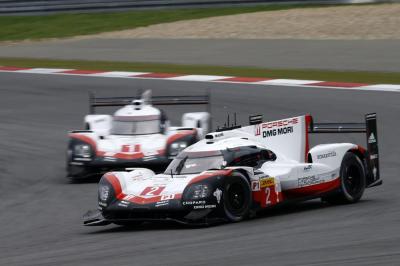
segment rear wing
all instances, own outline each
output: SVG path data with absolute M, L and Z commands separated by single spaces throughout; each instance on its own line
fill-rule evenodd
M 89 114 L 95 114 L 96 108 L 99 107 L 110 107 L 123 106 L 132 104 L 136 100 L 142 100 L 146 101 L 146 103 L 154 105 L 207 105 L 207 110 L 209 113 L 210 105 L 210 98 L 209 94 L 205 95 L 185 96 L 151 96 L 150 93 L 148 98 L 146 98 L 146 92 L 140 97 L 134 97 L 130 96 L 126 97 L 96 97 L 94 93 L 90 92 L 89 95 Z
M 367 152 L 365 157 L 366 161 L 367 171 L 367 187 L 371 187 L 374 186 L 379 185 L 383 182 L 380 178 L 379 163 L 378 140 L 377 125 L 377 118 L 376 113 L 365 114 L 365 123 L 314 123 L 311 116 L 306 116 L 309 117 L 308 129 L 308 133 L 365 133 L 367 140 Z

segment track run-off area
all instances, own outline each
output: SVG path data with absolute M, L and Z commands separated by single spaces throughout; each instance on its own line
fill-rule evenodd
M 287 86 L 208 82 L 199 82 L 168 79 L 136 79 L 62 75 L 40 75 L 29 73 L 2 73 L 0 75 L 0 240 L 0 265 L 180 265 L 400 265 L 400 208 L 399 178 L 400 162 L 399 127 L 400 97 L 399 92 L 365 90 L 314 88 L 303 86 Z M 315 122 L 362 122 L 366 113 L 377 112 L 382 186 L 366 190 L 363 198 L 358 204 L 335 206 L 324 204 L 317 200 L 271 210 L 261 214 L 256 218 L 239 223 L 200 228 L 193 228 L 172 224 L 148 224 L 132 229 L 115 226 L 87 228 L 82 225 L 82 216 L 87 210 L 97 208 L 97 181 L 70 183 L 65 177 L 65 158 L 68 130 L 83 128 L 83 117 L 88 111 L 88 92 L 92 91 L 100 96 L 135 96 L 140 89 L 152 89 L 154 95 L 196 95 L 210 92 L 214 127 L 225 124 L 227 114 L 237 113 L 238 123 L 246 125 L 250 114 L 263 114 L 265 121 L 311 113 Z M 325 135 L 312 137 L 312 144 L 328 142 L 352 142 L 365 145 L 366 135 L 349 134 Z M 182 113 L 193 109 L 189 107 L 170 107 L 165 110 L 173 124 L 179 124 Z

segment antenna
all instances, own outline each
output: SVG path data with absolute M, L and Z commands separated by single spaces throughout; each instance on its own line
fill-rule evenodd
M 230 130 L 236 129 L 241 127 L 241 125 L 237 125 L 237 115 L 235 111 L 234 115 L 234 119 L 231 125 L 230 122 L 230 116 L 228 112 L 227 116 L 227 120 L 224 124 L 223 127 L 217 126 L 216 132 L 218 132 Z
M 142 87 L 141 89 L 140 87 L 137 92 L 137 94 L 136 98 L 139 99 L 141 98 L 143 91 Z
M 89 99 L 89 114 L 95 114 L 95 110 L 94 106 L 95 96 L 93 92 L 92 91 L 88 91 Z
M 170 172 L 172 180 L 173 178 L 173 171 L 171 167 Z

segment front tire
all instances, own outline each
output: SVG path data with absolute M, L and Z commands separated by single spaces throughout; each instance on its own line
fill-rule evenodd
M 328 203 L 339 204 L 345 204 L 354 203 L 360 200 L 365 190 L 366 182 L 365 170 L 362 162 L 358 156 L 351 152 L 347 152 L 344 156 L 342 162 L 340 170 L 340 177 L 341 181 L 340 188 L 338 192 L 330 196 L 322 199 Z
M 223 209 L 224 215 L 228 221 L 233 222 L 238 222 L 246 218 L 249 212 L 252 200 L 252 197 L 250 185 L 248 181 L 244 175 L 235 171 L 231 176 L 228 176 L 224 185 L 223 202 Z

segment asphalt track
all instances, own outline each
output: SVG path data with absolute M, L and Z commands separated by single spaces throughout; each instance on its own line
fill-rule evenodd
M 138 80 L 85 77 L 0 73 L 0 265 L 58 265 L 282 265 L 400 265 L 400 217 L 399 136 L 400 93 L 247 85 L 186 82 L 158 80 Z M 85 211 L 96 207 L 96 184 L 92 182 L 71 184 L 64 178 L 64 160 L 67 130 L 81 128 L 83 115 L 87 112 L 87 91 L 92 90 L 102 95 L 133 95 L 138 88 L 152 88 L 155 95 L 178 94 L 197 94 L 211 88 L 215 126 L 217 121 L 224 122 L 226 112 L 238 112 L 238 121 L 246 123 L 248 114 L 263 113 L 267 120 L 308 113 L 313 114 L 316 121 L 360 121 L 367 112 L 378 112 L 381 168 L 384 185 L 367 191 L 361 203 L 344 206 L 330 206 L 314 201 L 267 212 L 258 218 L 235 224 L 228 224 L 205 228 L 189 228 L 172 224 L 149 224 L 131 230 L 115 226 L 92 228 L 82 226 L 81 216 Z M 351 135 L 323 136 L 313 142 L 331 141 L 345 141 L 365 143 L 364 136 Z M 178 121 L 181 112 L 188 109 L 166 109 L 174 123 Z
M 282 68 L 373 71 L 400 72 L 400 55 L 399 51 L 400 40 L 244 40 L 222 39 L 101 39 L 91 38 L 93 39 L 48 41 L 8 45 L 0 44 L 0 57 L 14 57 L 60 59 L 97 60 L 134 62 L 217 65 L 236 66 L 250 66 L 268 68 Z

